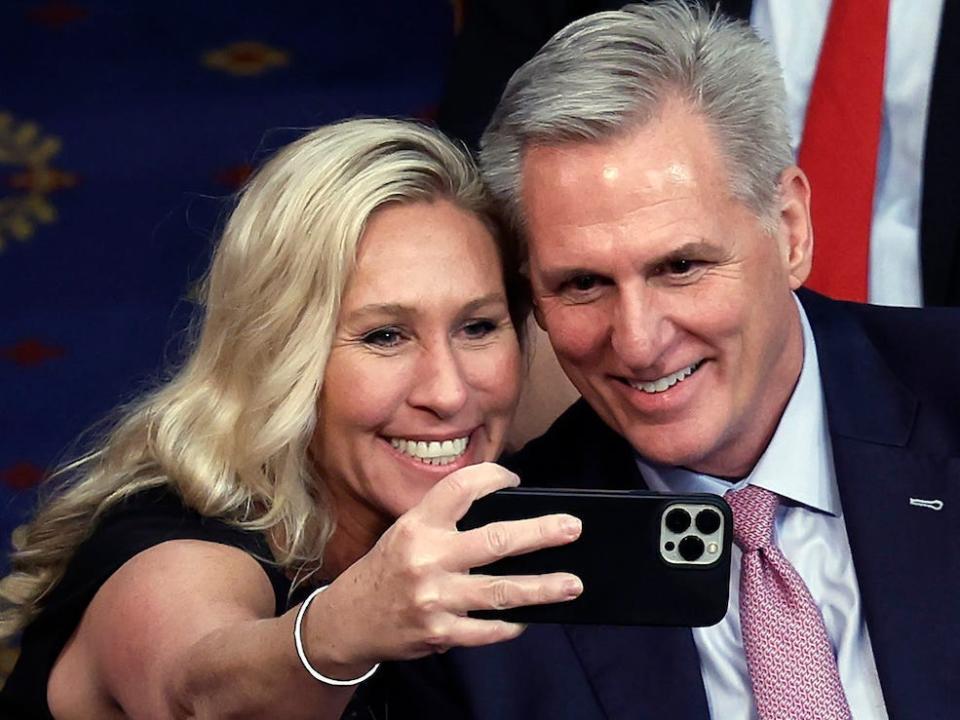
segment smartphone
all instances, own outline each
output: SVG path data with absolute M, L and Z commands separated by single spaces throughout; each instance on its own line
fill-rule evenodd
M 580 597 L 568 602 L 471 613 L 475 617 L 504 619 L 512 622 L 706 627 L 721 621 L 727 610 L 733 521 L 729 507 L 721 497 L 707 494 L 672 495 L 640 491 L 519 488 L 501 490 L 476 500 L 457 527 L 467 531 L 493 522 L 526 519 L 554 513 L 568 513 L 582 520 L 582 535 L 573 543 L 509 557 L 472 570 L 473 574 L 528 575 L 561 571 L 574 573 L 583 580 L 584 590 Z

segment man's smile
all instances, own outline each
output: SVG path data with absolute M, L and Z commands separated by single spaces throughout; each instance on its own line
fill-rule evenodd
M 696 401 L 715 388 L 703 370 L 709 363 L 706 357 L 658 378 L 647 380 L 637 379 L 637 372 L 629 376 L 611 376 L 613 395 L 607 395 L 607 402 L 612 402 L 611 411 L 621 416 L 621 422 L 631 425 L 634 421 L 653 422 L 660 423 L 679 419 L 678 413 L 685 415 Z
M 701 359 L 677 371 L 651 381 L 632 380 L 628 379 L 625 381 L 633 388 L 646 393 L 653 394 L 664 392 L 678 383 L 683 381 L 699 369 L 705 360 Z

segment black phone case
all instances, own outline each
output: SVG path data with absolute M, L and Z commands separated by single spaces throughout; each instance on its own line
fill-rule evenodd
M 500 559 L 492 564 L 472 569 L 473 573 L 499 575 L 528 575 L 561 571 L 574 573 L 582 579 L 585 589 L 579 598 L 567 602 L 494 611 L 471 612 L 470 616 L 528 623 L 607 624 L 616 625 L 707 626 L 719 622 L 727 612 L 733 515 L 721 497 L 707 494 L 672 495 L 637 491 L 581 490 L 537 488 L 516 488 L 497 492 L 476 500 L 458 526 L 465 531 L 496 521 L 517 520 L 555 513 L 568 513 L 580 518 L 584 524 L 580 538 L 571 544 Z M 723 514 L 724 530 L 718 559 L 710 565 L 675 565 L 662 558 L 660 551 L 661 518 L 668 508 L 678 503 L 708 504 Z

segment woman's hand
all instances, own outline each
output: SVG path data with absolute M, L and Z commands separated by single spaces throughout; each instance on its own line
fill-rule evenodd
M 460 533 L 455 525 L 477 497 L 520 483 L 516 475 L 497 465 L 488 463 L 466 467 L 445 477 L 385 532 L 376 545 L 316 598 L 306 615 L 307 653 L 313 645 L 335 674 L 346 678 L 382 660 L 415 658 L 457 646 L 478 646 L 512 639 L 522 632 L 523 625 L 466 617 L 469 610 L 498 609 L 571 600 L 583 591 L 578 577 L 565 573 L 530 576 L 497 576 L 469 575 L 469 570 L 503 557 L 568 543 L 580 536 L 580 521 L 570 515 L 550 515 L 526 520 L 498 522 Z

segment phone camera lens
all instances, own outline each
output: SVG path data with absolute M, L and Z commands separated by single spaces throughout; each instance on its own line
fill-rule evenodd
M 700 538 L 692 535 L 682 538 L 679 544 L 678 549 L 679 553 L 684 560 L 692 562 L 700 558 L 704 552 L 704 544 Z
M 688 512 L 681 508 L 674 508 L 667 513 L 665 520 L 666 527 L 673 533 L 681 533 L 687 530 L 690 526 L 691 522 L 691 518 Z
M 719 529 L 721 522 L 721 517 L 718 512 L 710 509 L 704 509 L 699 512 L 696 517 L 696 527 L 703 534 L 708 535 L 715 532 Z

